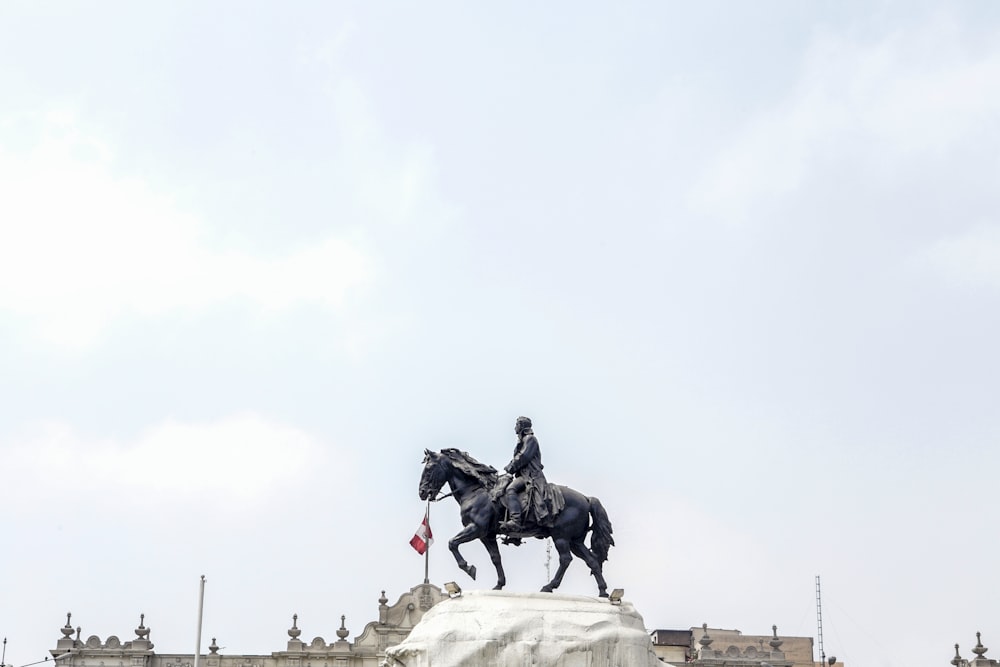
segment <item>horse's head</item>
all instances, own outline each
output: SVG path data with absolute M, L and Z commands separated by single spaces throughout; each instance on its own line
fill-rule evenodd
M 427 500 L 436 497 L 447 480 L 447 471 L 448 461 L 438 453 L 425 449 L 424 466 L 419 485 L 419 496 L 421 500 Z

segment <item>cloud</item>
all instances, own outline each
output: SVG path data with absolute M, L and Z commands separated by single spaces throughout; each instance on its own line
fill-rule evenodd
M 91 490 L 105 492 L 114 497 L 125 494 L 132 498 L 155 501 L 168 496 L 173 500 L 209 500 L 226 505 L 243 506 L 263 501 L 290 485 L 299 481 L 308 469 L 320 467 L 325 457 L 325 448 L 317 438 L 294 427 L 271 422 L 250 412 L 207 422 L 182 422 L 167 420 L 146 430 L 131 440 L 95 439 L 81 435 L 63 423 L 47 423 L 36 428 L 33 433 L 6 444 L 7 473 L 17 492 L 18 485 L 23 493 L 35 486 L 59 490 L 64 497 Z
M 352 197 L 368 219 L 386 224 L 394 228 L 418 223 L 422 233 L 439 233 L 449 227 L 457 217 L 457 207 L 438 196 L 434 186 L 437 176 L 434 147 L 426 141 L 414 140 L 397 147 L 385 134 L 362 86 L 350 77 L 336 77 L 330 85 L 331 102 L 335 111 L 342 156 L 342 166 L 337 176 L 339 181 L 348 187 Z
M 917 263 L 931 269 L 957 285 L 984 285 L 1000 289 L 1000 225 L 981 225 L 963 233 L 939 240 L 915 258 Z
M 689 203 L 696 210 L 737 220 L 758 200 L 784 196 L 799 189 L 815 166 L 825 161 L 863 157 L 868 167 L 886 175 L 894 172 L 885 163 L 899 165 L 920 156 L 940 156 L 966 141 L 989 139 L 1000 105 L 1000 47 L 978 52 L 949 18 L 937 16 L 917 29 L 895 32 L 876 42 L 866 43 L 839 36 L 825 36 L 816 40 L 803 60 L 799 79 L 788 96 L 746 122 L 696 184 Z
M 262 257 L 211 247 L 205 240 L 202 220 L 178 207 L 172 199 L 140 179 L 122 176 L 113 170 L 113 151 L 99 138 L 85 132 L 71 113 L 49 114 L 42 120 L 38 142 L 23 150 L 9 150 L 15 123 L 0 123 L 0 180 L 4 189 L 0 211 L 0 309 L 27 321 L 34 332 L 50 342 L 78 348 L 94 343 L 115 318 L 127 312 L 155 318 L 179 309 L 199 309 L 237 299 L 266 311 L 308 304 L 337 309 L 348 293 L 372 279 L 372 262 L 358 247 L 338 238 L 329 238 L 306 249 L 276 257 Z

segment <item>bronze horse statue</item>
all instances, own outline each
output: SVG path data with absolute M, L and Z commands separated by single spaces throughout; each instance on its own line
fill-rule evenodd
M 501 502 L 492 498 L 491 493 L 498 480 L 498 473 L 493 467 L 480 463 L 466 453 L 449 447 L 438 452 L 425 450 L 424 465 L 419 487 L 419 495 L 422 500 L 434 500 L 445 484 L 449 485 L 451 493 L 460 507 L 460 516 L 464 528 L 449 541 L 449 547 L 461 569 L 475 580 L 476 567 L 467 563 L 459 551 L 459 545 L 478 539 L 484 544 L 496 569 L 498 579 L 494 590 L 501 590 L 506 583 L 497 540 L 498 528 L 505 509 Z M 551 537 L 559 556 L 559 566 L 553 579 L 542 588 L 541 592 L 551 592 L 561 584 L 564 574 L 574 555 L 584 560 L 596 580 L 600 597 L 607 597 L 607 585 L 603 576 L 602 565 L 607 559 L 609 549 L 614 543 L 611 523 L 600 501 L 565 486 L 560 486 L 566 504 L 549 525 L 533 525 L 528 535 L 541 539 Z M 592 532 L 589 549 L 583 542 L 588 532 Z

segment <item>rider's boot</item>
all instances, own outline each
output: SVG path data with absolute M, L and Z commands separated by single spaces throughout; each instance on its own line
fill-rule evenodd
M 523 530 L 521 515 L 521 504 L 517 493 L 513 491 L 508 491 L 507 496 L 507 501 L 510 519 L 502 523 L 499 527 L 499 532 L 506 533 L 519 532 Z

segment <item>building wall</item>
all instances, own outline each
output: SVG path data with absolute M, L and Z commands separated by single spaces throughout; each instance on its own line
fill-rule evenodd
M 266 655 L 220 655 L 213 642 L 208 654 L 201 657 L 199 667 L 378 667 L 384 658 L 386 648 L 402 642 L 430 608 L 449 596 L 432 584 L 422 584 L 403 594 L 395 604 L 390 606 L 384 592 L 379 600 L 378 620 L 369 622 L 353 642 L 346 640 L 349 633 L 342 622 L 335 641 L 329 642 L 320 636 L 308 642 L 300 640 L 301 632 L 295 619 L 287 632 L 289 637 L 285 650 Z M 74 636 L 68 619 L 55 649 L 50 652 L 58 664 L 52 667 L 194 667 L 194 655 L 155 653 L 153 644 L 148 639 L 149 629 L 141 625 L 135 630 L 136 638 L 123 642 L 115 635 L 103 640 L 93 635 L 84 640 L 78 635 Z
M 688 651 L 686 647 L 666 646 L 653 644 L 654 654 L 663 662 L 680 665 L 685 664 L 688 660 Z
M 368 623 L 360 634 L 350 641 L 343 620 L 335 641 L 329 642 L 321 636 L 303 642 L 296 618 L 287 632 L 289 639 L 284 650 L 265 655 L 220 655 L 213 642 L 208 654 L 201 657 L 199 667 L 378 667 L 384 658 L 386 649 L 402 642 L 429 609 L 449 596 L 432 584 L 422 584 L 401 595 L 395 604 L 390 606 L 384 592 L 379 601 L 377 620 Z M 758 667 L 763 660 L 777 667 L 814 667 L 812 637 L 778 637 L 782 644 L 777 648 L 771 645 L 774 635 L 746 635 L 738 630 L 693 627 L 686 630 L 654 630 L 650 637 L 654 652 L 662 662 L 678 665 L 689 663 L 699 667 Z M 190 654 L 155 653 L 153 644 L 148 639 L 149 630 L 141 624 L 135 631 L 135 639 L 123 642 L 113 635 L 104 640 L 94 635 L 84 640 L 72 629 L 68 618 L 56 647 L 51 653 L 54 659 L 52 667 L 194 667 L 194 656 Z M 706 632 L 711 640 L 707 646 L 701 640 Z
M 731 630 L 708 627 L 707 632 L 712 641 L 711 647 L 718 651 L 726 652 L 731 646 L 736 648 L 741 654 L 745 654 L 747 649 L 751 647 L 762 653 L 771 650 L 769 643 L 774 637 L 774 630 L 772 634 L 758 635 L 747 635 L 738 630 Z M 780 650 L 795 667 L 814 667 L 814 660 L 813 655 L 814 645 L 812 637 L 786 637 L 779 634 L 778 637 L 782 642 Z M 701 627 L 691 627 L 693 641 L 697 644 L 705 630 Z
M 675 664 L 682 664 L 688 661 L 692 655 L 693 643 L 691 630 L 670 630 L 658 629 L 650 633 L 655 655 L 664 662 Z

